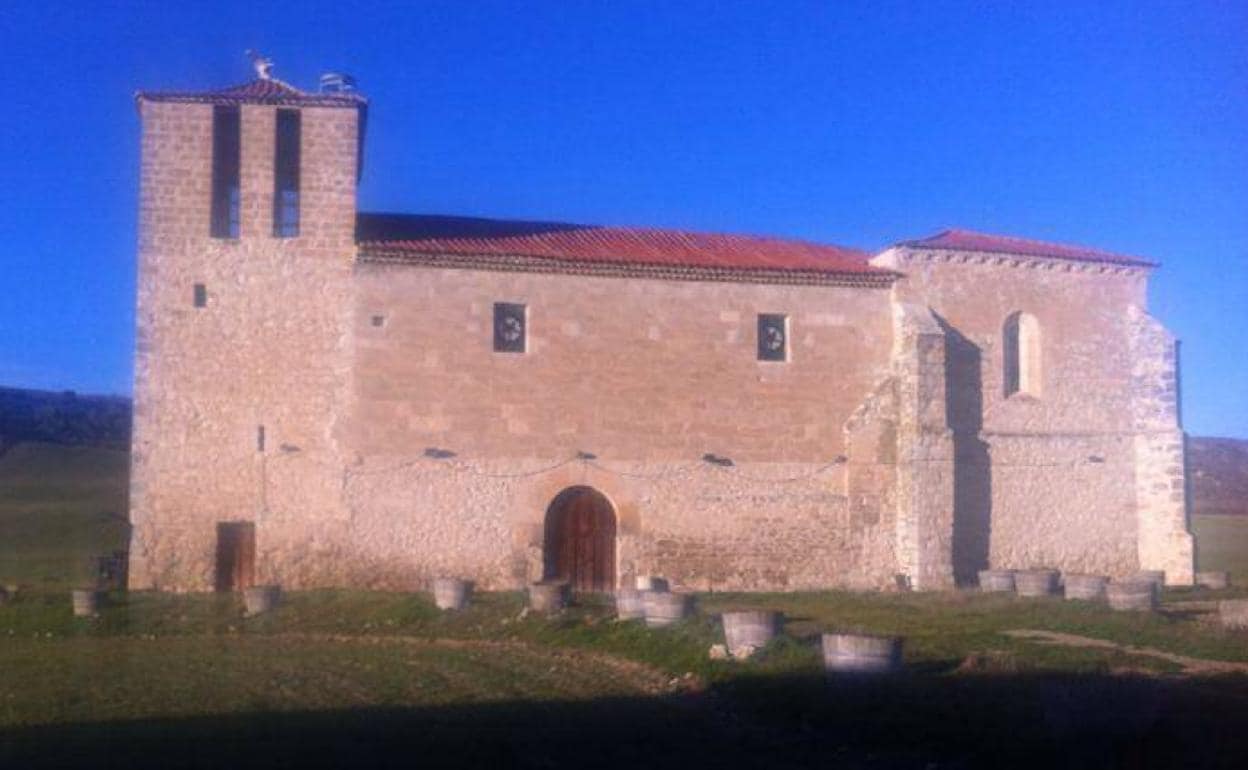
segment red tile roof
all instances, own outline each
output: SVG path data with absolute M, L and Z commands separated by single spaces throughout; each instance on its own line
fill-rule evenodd
M 863 283 L 890 284 L 897 274 L 868 264 L 869 254 L 855 249 L 796 240 L 746 235 L 693 233 L 684 231 L 499 220 L 462 217 L 360 213 L 357 219 L 357 238 L 363 259 L 385 258 L 436 263 L 438 256 L 466 256 L 475 258 L 475 267 L 514 269 L 572 268 L 573 272 L 596 272 L 597 268 L 652 270 L 698 273 L 674 277 L 761 280 L 806 277 L 847 277 Z
M 358 107 L 367 103 L 361 95 L 353 93 L 307 93 L 279 80 L 258 78 L 247 83 L 219 90 L 195 92 L 187 91 L 141 91 L 136 94 L 136 99 L 158 102 L 203 103 L 216 105 L 257 104 L 292 106 L 325 106 Z
M 964 230 L 950 229 L 922 239 L 902 242 L 896 245 L 910 248 L 980 252 L 1041 257 L 1086 262 L 1092 262 L 1131 266 L 1157 267 L 1157 263 L 1137 258 L 1086 247 L 1044 242 L 1013 237 L 987 234 Z

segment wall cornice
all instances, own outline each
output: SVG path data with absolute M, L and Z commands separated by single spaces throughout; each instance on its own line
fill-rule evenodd
M 979 265 L 1082 274 L 1148 276 L 1154 267 L 1143 265 L 1128 265 L 1105 262 L 991 252 L 980 252 L 937 249 L 892 248 L 871 261 L 875 264 L 903 270 L 907 266 L 927 264 L 954 264 Z
M 503 272 L 516 272 L 662 280 L 794 285 L 833 286 L 887 289 L 901 276 L 894 272 L 879 271 L 859 273 L 842 273 L 788 269 L 778 270 L 721 268 L 698 266 L 656 265 L 577 260 L 559 260 L 518 255 L 490 256 L 418 252 L 371 248 L 357 252 L 356 264 L 411 266 Z

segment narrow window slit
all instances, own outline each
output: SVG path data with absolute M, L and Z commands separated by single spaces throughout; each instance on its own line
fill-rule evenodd
M 1008 397 L 1018 393 L 1036 397 L 1041 396 L 1042 372 L 1041 332 L 1037 318 L 1025 312 L 1016 312 L 1008 317 L 1003 327 L 1003 373 L 1004 395 Z
M 278 109 L 276 115 L 276 125 L 274 171 L 274 236 L 280 238 L 295 237 L 299 235 L 300 221 L 300 196 L 301 114 L 297 109 Z
M 240 163 L 241 129 L 239 107 L 216 106 L 213 113 L 212 182 L 211 220 L 210 227 L 212 237 L 234 239 L 239 238 L 240 180 Z

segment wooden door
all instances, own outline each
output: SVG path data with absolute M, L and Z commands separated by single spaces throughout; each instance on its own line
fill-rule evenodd
M 254 524 L 250 522 L 220 522 L 217 528 L 216 577 L 216 590 L 221 591 L 237 591 L 254 585 L 255 563 L 255 535 Z
M 558 497 L 548 512 L 546 525 L 545 578 L 566 580 L 572 589 L 578 591 L 609 591 L 614 589 L 615 575 L 615 519 L 609 502 L 599 493 L 587 487 L 578 487 L 567 490 Z

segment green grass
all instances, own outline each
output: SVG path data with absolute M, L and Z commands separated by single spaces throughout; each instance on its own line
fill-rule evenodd
M 128 453 L 120 450 L 28 443 L 16 445 L 0 457 L 0 585 L 19 583 L 47 589 L 64 589 L 89 582 L 95 578 L 96 558 L 128 547 L 127 503 Z
M 752 758 L 767 766 L 788 751 L 799 765 L 815 760 L 827 739 L 840 746 L 846 760 L 950 757 L 969 763 L 1022 750 L 1023 758 L 1050 761 L 1054 737 L 1087 711 L 1119 741 L 1121 713 L 1170 724 L 1159 752 L 1191 744 L 1215 757 L 1242 734 L 1248 676 L 1170 679 L 1178 667 L 1146 656 L 1039 645 L 1002 635 L 1014 628 L 1050 629 L 1224 660 L 1248 660 L 1248 636 L 1220 631 L 1187 615 L 1114 613 L 1096 604 L 972 594 L 853 594 L 842 592 L 700 596 L 698 615 L 667 630 L 613 621 L 609 605 L 592 599 L 554 618 L 525 613 L 520 593 L 485 593 L 464 613 L 440 613 L 425 595 L 326 590 L 290 593 L 273 613 L 245 619 L 235 595 L 118 594 L 97 619 L 73 618 L 64 592 L 31 592 L 0 608 L 0 734 L 16 738 L 14 760 L 70 745 L 131 737 L 166 762 L 186 758 L 161 741 L 204 742 L 215 761 L 224 761 L 210 736 L 262 728 L 251 740 L 280 745 L 282 758 L 314 728 L 330 752 L 341 750 L 347 724 L 364 731 L 370 746 L 434 740 L 439 750 L 482 751 L 505 765 L 515 748 L 559 734 L 583 751 L 580 741 L 621 741 L 620 730 L 637 730 L 687 762 Z M 906 675 L 869 682 L 823 680 L 816 634 L 833 628 L 905 635 Z M 783 637 L 746 664 L 711 661 L 706 649 L 722 639 L 715 615 L 726 608 L 780 608 L 787 618 Z M 560 756 L 533 766 L 575 765 L 578 755 Z M 713 746 L 687 745 L 691 733 L 705 736 Z
M 426 707 L 526 700 L 581 700 L 646 694 L 646 679 L 591 658 L 570 658 L 540 647 L 514 647 L 501 651 L 487 647 L 455 647 L 376 639 L 365 645 L 313 639 L 300 640 L 261 635 L 225 635 L 216 637 L 190 636 L 159 639 L 93 638 L 10 640 L 1 656 L 7 676 L 0 686 L 0 726 L 37 725 L 264 712 L 284 712 L 420 705 Z
M 1203 571 L 1225 570 L 1232 573 L 1232 580 L 1248 584 L 1248 516 L 1205 515 L 1191 517 L 1191 526 L 1196 542 L 1197 569 Z
M 129 455 L 127 451 L 95 447 L 73 447 L 39 443 L 21 443 L 0 454 L 0 507 L 7 513 L 28 513 L 50 511 L 85 514 L 110 512 L 124 516 L 127 508 L 127 494 Z
M 950 674 L 969 657 L 985 654 L 1019 672 L 1107 673 L 1123 667 L 1173 672 L 1174 665 L 1158 659 L 1107 651 L 1049 646 L 1008 637 L 1002 632 L 1021 628 L 1058 631 L 1208 659 L 1248 662 L 1245 637 L 1183 613 L 1116 613 L 1099 604 L 964 593 L 930 594 L 858 594 L 846 592 L 702 595 L 697 616 L 670 629 L 652 630 L 639 623 L 615 622 L 609 605 L 595 597 L 555 619 L 524 613 L 521 593 L 487 593 L 477 596 L 472 608 L 460 613 L 440 613 L 424 595 L 340 590 L 292 592 L 275 613 L 243 619 L 238 598 L 232 595 L 136 593 L 118 595 L 96 620 L 74 618 L 65 592 L 33 593 L 0 608 L 0 639 L 163 639 L 250 636 L 410 637 L 414 639 L 523 643 L 542 647 L 586 650 L 635 661 L 675 676 L 691 673 L 710 683 L 739 674 L 740 665 L 709 660 L 707 648 L 723 640 L 716 616 L 725 609 L 763 607 L 783 612 L 786 639 L 749 666 L 752 671 L 786 675 L 818 672 L 818 634 L 834 629 L 905 636 L 907 665 L 916 672 Z

